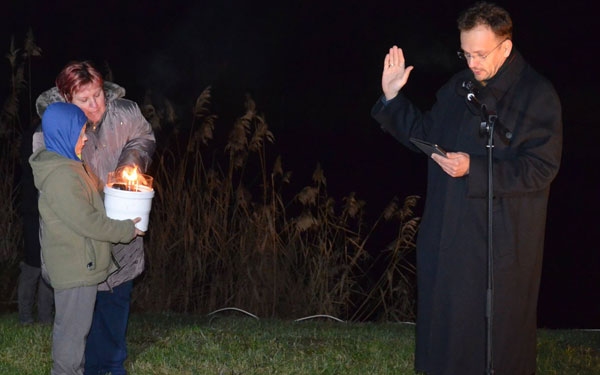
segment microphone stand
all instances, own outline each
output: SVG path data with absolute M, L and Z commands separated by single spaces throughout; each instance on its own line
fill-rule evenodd
M 493 190 L 493 150 L 494 146 L 493 137 L 495 130 L 507 144 L 512 137 L 512 133 L 499 122 L 496 113 L 492 111 L 488 111 L 486 105 L 479 102 L 473 93 L 470 93 L 466 96 L 468 101 L 480 107 L 481 114 L 480 135 L 487 136 L 488 183 L 487 204 L 487 224 L 488 228 L 487 245 L 487 278 L 486 301 L 486 374 L 491 375 L 495 373 L 493 365 L 493 343 L 492 339 L 493 335 L 493 292 L 494 288 L 493 281 Z
M 488 165 L 488 193 L 487 197 L 488 201 L 487 212 L 488 237 L 487 250 L 487 279 L 486 302 L 487 331 L 486 340 L 486 374 L 490 375 L 494 374 L 492 346 L 493 316 L 493 246 L 492 242 L 493 236 L 493 146 L 493 138 L 495 123 L 497 119 L 497 115 L 487 113 L 486 106 L 482 104 L 481 109 L 483 118 L 487 117 L 487 121 L 481 123 L 480 128 L 480 134 L 487 135 L 488 139 L 487 143 Z

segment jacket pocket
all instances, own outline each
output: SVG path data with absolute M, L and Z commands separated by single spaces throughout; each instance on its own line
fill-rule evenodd
M 85 238 L 85 266 L 88 271 L 92 271 L 96 269 L 96 253 L 93 245 L 91 239 L 87 238 Z

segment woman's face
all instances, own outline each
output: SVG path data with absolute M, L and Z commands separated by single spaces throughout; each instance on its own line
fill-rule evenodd
M 85 132 L 86 128 L 85 123 L 81 130 L 78 140 L 75 146 L 75 153 L 81 160 L 81 155 L 83 148 L 85 144 L 88 139 L 86 134 Z
M 78 106 L 85 114 L 89 121 L 93 124 L 98 123 L 106 110 L 106 105 L 104 92 L 102 86 L 97 83 L 91 83 L 81 87 L 79 90 L 73 93 L 72 103 Z

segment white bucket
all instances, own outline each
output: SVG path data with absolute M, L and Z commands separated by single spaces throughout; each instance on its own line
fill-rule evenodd
M 104 188 L 105 197 L 104 201 L 106 212 L 108 217 L 119 220 L 134 219 L 139 216 L 142 220 L 135 225 L 138 229 L 145 232 L 148 228 L 149 216 L 151 209 L 151 204 L 154 193 L 154 189 L 144 186 L 139 186 L 137 191 L 131 191 L 116 189 L 106 185 Z

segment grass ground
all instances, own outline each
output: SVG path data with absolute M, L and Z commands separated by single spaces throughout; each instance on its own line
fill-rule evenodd
M 183 375 L 214 374 L 413 374 L 414 326 L 410 324 L 386 323 L 342 323 L 327 319 L 301 321 L 257 320 L 250 317 L 230 313 L 223 315 L 199 316 L 132 314 L 128 337 L 130 353 L 127 368 L 131 375 L 179 374 Z M 538 375 L 585 375 L 600 374 L 600 331 L 571 331 L 539 330 L 538 335 Z M 35 375 L 49 373 L 51 365 L 50 349 L 51 327 L 38 325 L 23 327 L 18 324 L 15 313 L 0 315 L 0 375 Z

